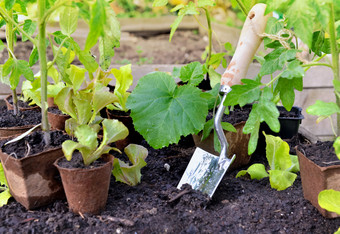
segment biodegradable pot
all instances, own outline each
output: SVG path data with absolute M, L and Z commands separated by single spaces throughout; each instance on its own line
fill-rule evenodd
M 27 126 L 10 127 L 1 127 L 0 130 L 0 140 L 3 139 L 14 136 L 21 134 L 25 132 L 34 127 L 34 125 L 25 125 Z
M 248 146 L 250 135 L 248 134 L 243 134 L 243 129 L 245 122 L 243 121 L 234 125 L 237 131 L 236 133 L 232 132 L 224 131 L 227 141 L 229 145 L 228 150 L 228 157 L 231 158 L 235 153 L 236 157 L 235 160 L 230 166 L 229 170 L 233 170 L 241 167 L 248 164 L 251 158 L 248 154 Z M 196 146 L 208 152 L 217 156 L 220 154 L 214 150 L 214 138 L 212 132 L 205 140 L 201 141 L 202 133 L 197 134 L 199 135 L 192 135 Z
M 107 199 L 114 156 L 106 154 L 102 156 L 102 157 L 106 163 L 102 166 L 89 169 L 76 168 L 70 169 L 61 167 L 57 164 L 62 158 L 58 159 L 54 164 L 58 169 L 60 173 L 62 180 L 63 185 L 70 210 L 75 213 L 85 213 L 98 214 L 105 208 Z
M 302 186 L 304 197 L 306 200 L 310 201 L 313 206 L 317 208 L 322 215 L 327 218 L 335 218 L 340 216 L 334 212 L 330 212 L 320 207 L 318 203 L 318 194 L 323 190 L 328 189 L 332 189 L 340 191 L 340 165 L 335 165 L 322 167 L 316 164 L 311 160 L 306 157 L 305 154 L 296 147 L 296 151 L 298 156 Z
M 61 114 L 57 114 L 50 112 L 48 112 L 48 120 L 50 125 L 52 129 L 63 130 L 65 130 L 65 121 L 71 117 L 68 115 Z
M 26 209 L 34 209 L 48 204 L 58 199 L 63 199 L 65 196 L 61 181 L 57 179 L 58 175 L 58 171 L 53 164 L 56 159 L 61 157 L 63 154 L 61 147 L 49 150 L 44 152 L 19 159 L 14 158 L 14 157 L 0 151 L 0 157 L 4 170 L 5 175 L 9 186 L 10 192 L 17 202 L 21 203 Z
M 48 97 L 47 100 L 48 107 L 57 107 L 57 106 L 54 102 L 54 97 Z
M 35 110 L 39 111 L 40 109 L 40 107 L 36 105 L 35 106 L 27 107 L 19 107 L 19 109 L 20 111 Z M 13 105 L 9 102 L 9 100 L 12 96 L 13 95 L 9 95 L 4 99 L 8 110 L 12 110 L 14 109 Z
M 135 143 L 138 144 L 142 141 L 143 137 L 135 130 L 133 123 L 133 121 L 130 115 L 120 115 L 112 113 L 111 111 L 107 109 L 106 111 L 107 113 L 107 117 L 110 119 L 116 119 L 123 123 L 128 129 L 129 131 L 129 135 L 125 139 L 121 140 L 115 142 L 117 148 L 121 150 L 122 150 L 128 145 L 131 143 Z

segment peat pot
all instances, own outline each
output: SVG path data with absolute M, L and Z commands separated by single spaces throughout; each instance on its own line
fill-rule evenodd
M 57 179 L 58 175 L 58 171 L 53 164 L 56 159 L 61 157 L 63 154 L 61 147 L 53 149 L 37 154 L 17 159 L 7 154 L 0 151 L 0 157 L 4 170 L 5 175 L 9 186 L 10 192 L 17 202 L 21 203 L 26 209 L 34 209 L 48 204 L 58 199 L 62 199 L 65 197 L 61 181 Z
M 0 130 L 0 140 L 10 137 L 11 137 L 22 134 L 23 133 L 34 127 L 34 125 L 25 125 L 27 126 L 10 127 L 1 127 Z
M 40 107 L 36 105 L 28 107 L 19 107 L 20 112 L 21 111 L 34 110 L 40 111 Z M 9 100 L 12 96 L 13 95 L 8 95 L 4 100 L 6 104 L 8 110 L 12 110 L 14 109 L 13 105 L 9 102 Z M 19 94 L 18 96 L 20 96 Z
M 65 121 L 71 117 L 69 115 L 59 114 L 53 113 L 48 111 L 48 120 L 50 125 L 52 129 L 63 130 L 65 129 Z
M 308 158 L 307 158 L 302 149 L 296 147 L 296 150 L 298 157 L 300 167 L 300 171 L 303 193 L 306 200 L 310 201 L 313 206 L 317 208 L 322 215 L 327 218 L 332 218 L 339 217 L 339 215 L 333 212 L 330 212 L 320 207 L 318 203 L 318 194 L 323 190 L 328 189 L 332 189 L 340 191 L 340 165 L 322 166 L 318 165 Z
M 58 159 L 54 164 L 58 169 L 60 173 L 68 204 L 71 211 L 75 213 L 85 213 L 98 214 L 105 208 L 107 199 L 114 156 L 106 154 L 101 157 L 106 163 L 101 166 L 87 169 L 79 168 L 64 168 L 58 165 L 58 162 L 64 158 Z
M 251 158 L 248 154 L 248 146 L 250 135 L 248 134 L 243 134 L 243 129 L 245 122 L 243 121 L 233 125 L 237 131 L 236 133 L 232 132 L 224 131 L 227 141 L 229 145 L 228 150 L 228 157 L 232 157 L 235 153 L 236 157 L 231 165 L 229 170 L 233 170 L 241 167 L 248 164 Z M 205 140 L 201 141 L 202 133 L 197 134 L 199 135 L 192 135 L 196 146 L 218 157 L 219 153 L 214 150 L 214 138 L 212 132 Z

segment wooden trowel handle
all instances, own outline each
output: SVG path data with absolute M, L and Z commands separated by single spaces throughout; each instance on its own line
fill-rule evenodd
M 265 16 L 264 13 L 265 13 L 266 5 L 264 4 L 257 4 L 250 10 L 241 32 L 237 47 L 234 55 L 229 65 L 226 70 L 222 76 L 221 81 L 221 86 L 230 86 L 237 84 L 241 84 L 241 79 L 245 78 L 250 64 L 254 56 L 254 55 L 262 41 L 262 33 L 264 33 L 267 21 L 269 15 Z

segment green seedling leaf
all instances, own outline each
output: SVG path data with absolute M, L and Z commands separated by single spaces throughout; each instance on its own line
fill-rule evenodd
M 130 95 L 127 100 L 127 108 L 131 109 L 131 116 L 133 119 L 136 130 L 141 133 L 151 146 L 155 148 L 161 148 L 172 143 L 177 143 L 181 136 L 198 133 L 203 128 L 208 111 L 207 101 L 201 96 L 201 92 L 198 88 L 188 85 L 178 87 L 173 78 L 166 73 L 160 72 L 154 72 L 142 77 L 139 81 L 137 86 Z
M 300 171 L 300 170 L 298 158 L 296 155 L 290 155 L 291 160 L 292 164 L 292 166 L 287 170 L 294 173 L 296 173 Z
M 260 116 L 261 123 L 262 121 L 266 122 L 272 131 L 277 132 L 280 130 L 280 124 L 278 119 L 279 115 L 279 112 L 275 104 L 275 103 L 272 102 L 273 96 L 272 92 L 271 92 L 269 87 L 265 87 L 263 90 L 259 100 L 258 104 L 255 109 Z
M 250 79 L 242 79 L 243 85 L 234 85 L 230 93 L 228 93 L 226 100 L 224 103 L 225 106 L 233 106 L 239 104 L 241 107 L 247 104 L 247 103 L 251 103 L 259 99 L 261 92 L 261 83 Z
M 221 122 L 222 128 L 227 131 L 232 132 L 237 132 L 237 131 L 233 125 L 227 122 Z
M 301 62 L 297 60 L 294 60 L 288 64 L 287 69 L 285 69 L 281 75 L 282 78 L 292 79 L 295 78 L 299 78 L 303 77 L 305 73 L 303 67 L 301 66 Z
M 73 90 L 76 91 L 80 89 L 85 79 L 85 74 L 87 70 L 83 68 L 74 65 L 70 65 L 69 72 L 69 79 L 71 82 Z
M 10 193 L 7 181 L 5 175 L 3 167 L 1 163 L 0 164 L 0 207 L 8 203 L 9 198 L 11 198 L 12 197 Z
M 168 4 L 168 0 L 155 0 L 153 3 L 153 7 L 159 7 L 166 6 Z
M 340 137 L 337 137 L 335 141 L 334 142 L 333 146 L 336 154 L 339 160 L 340 160 Z
M 90 50 L 97 42 L 100 36 L 103 35 L 103 31 L 106 20 L 106 13 L 105 6 L 106 4 L 104 0 L 96 0 L 91 10 L 91 17 L 92 15 L 90 22 L 90 30 L 85 43 L 85 51 L 90 51 Z
M 257 112 L 256 107 L 257 104 L 254 104 L 252 109 L 249 115 L 249 117 L 243 129 L 243 133 L 248 134 L 250 134 L 250 137 L 248 145 L 248 154 L 250 155 L 255 152 L 257 145 L 259 134 L 259 130 L 261 121 L 260 120 L 260 116 Z
M 211 67 L 209 67 L 208 74 L 209 74 L 210 84 L 211 87 L 214 87 L 218 85 L 219 88 L 220 84 L 219 86 L 221 79 L 221 74 L 217 72 Z
M 318 198 L 318 202 L 320 206 L 321 207 L 331 212 L 336 212 L 334 213 L 340 214 L 340 192 L 332 189 L 327 189 L 329 190 L 324 190 L 319 193 Z
M 54 100 L 55 103 L 61 111 L 69 115 L 74 119 L 76 120 L 78 119 L 77 116 L 76 108 L 73 101 L 74 91 L 69 87 L 65 87 L 58 93 Z
M 23 30 L 30 36 L 32 36 L 36 29 L 37 23 L 29 19 L 28 19 L 24 21 Z M 28 39 L 28 37 L 26 35 L 22 34 L 22 41 L 27 41 Z
M 288 50 L 282 47 L 279 47 L 265 56 L 264 58 L 265 60 L 261 67 L 261 68 L 260 72 L 261 76 L 274 73 L 274 72 L 278 70 L 282 70 L 286 62 L 295 59 L 297 51 L 298 50 Z
M 88 124 L 91 122 L 90 120 L 92 116 L 92 93 L 85 91 L 87 90 L 83 90 L 75 93 L 74 91 L 69 94 L 73 94 L 71 97 L 71 101 L 73 102 L 70 106 L 70 107 L 74 106 L 75 107 L 76 119 L 79 125 Z M 65 104 L 68 105 L 68 103 Z
M 57 83 L 53 85 L 48 85 L 47 88 L 48 97 L 52 97 L 55 98 L 60 91 L 65 87 L 65 83 L 64 82 L 61 82 Z
M 215 6 L 215 1 L 211 0 L 198 0 L 197 3 L 197 7 L 204 7 L 211 6 Z
M 314 105 L 309 106 L 306 110 L 307 113 L 311 115 L 322 116 L 326 116 L 328 117 L 336 113 L 340 113 L 340 109 L 335 102 L 326 102 L 319 100 L 317 100 Z
M 276 137 L 271 135 L 267 135 L 263 132 L 264 135 L 266 140 L 266 156 L 271 170 L 285 170 L 289 169 L 292 165 L 291 156 L 290 158 L 289 151 L 289 147 L 288 143 L 284 142 L 280 137 Z
M 102 123 L 104 132 L 103 136 L 103 140 L 104 144 L 109 144 L 116 141 L 125 139 L 128 136 L 129 132 L 126 126 L 122 123 L 115 119 L 104 119 Z
M 127 92 L 133 82 L 132 70 L 131 69 L 131 64 L 127 64 L 129 65 L 121 66 L 119 70 L 114 68 L 111 71 L 114 76 L 115 76 L 116 80 L 116 84 L 115 88 L 114 93 L 118 98 L 119 102 L 119 106 L 120 106 L 122 111 L 127 111 L 126 104 L 129 93 Z
M 13 7 L 16 1 L 14 0 L 5 0 L 5 6 L 6 10 L 10 11 Z
M 107 6 L 106 9 L 106 14 L 107 20 L 103 30 L 106 32 L 99 38 L 100 64 L 101 68 L 106 71 L 109 67 L 111 63 L 111 59 L 114 55 L 114 48 L 120 46 L 120 35 L 121 37 L 120 28 L 120 24 L 116 17 L 115 13 L 111 7 Z
M 71 36 L 71 34 L 73 34 L 77 28 L 79 12 L 78 8 L 71 6 L 66 6 L 61 9 L 59 17 L 60 18 L 60 22 L 59 20 L 61 31 L 64 35 Z
M 284 190 L 289 187 L 293 184 L 297 176 L 297 175 L 293 173 L 288 171 L 276 170 L 269 170 L 269 177 L 270 183 L 272 188 L 276 189 L 279 191 Z
M 201 141 L 205 140 L 211 133 L 211 132 L 214 128 L 214 119 L 211 119 L 209 120 L 205 123 L 203 128 Z
M 112 103 L 117 101 L 117 98 L 113 93 L 109 92 L 108 88 L 104 86 L 101 84 L 97 84 L 94 90 L 93 96 L 92 99 L 92 106 L 93 114 L 91 118 L 90 122 L 94 121 L 94 120 L 96 116 L 103 108 Z
M 5 48 L 5 46 L 2 40 L 0 38 L 0 52 L 4 50 L 3 49 Z
M 29 65 L 30 67 L 37 63 L 37 62 L 39 59 L 38 50 L 36 46 L 34 46 L 32 51 L 31 52 L 29 59 Z
M 246 170 L 241 170 L 236 176 L 236 178 L 246 175 L 248 173 L 250 175 L 251 179 L 255 179 L 259 180 L 261 179 L 269 176 L 270 175 L 266 172 L 265 167 L 263 164 L 259 164 L 257 163 L 252 165 Z
M 187 65 L 183 66 L 180 71 L 180 79 L 184 82 L 188 82 L 188 84 L 195 86 L 197 86 L 204 78 L 203 66 L 198 62 L 192 62 Z
M 147 149 L 141 146 L 133 144 L 131 144 L 125 148 L 124 151 L 132 163 L 132 165 L 130 166 L 122 161 L 116 158 L 114 160 L 113 165 L 113 169 L 112 174 L 115 176 L 116 180 L 127 184 L 131 186 L 134 186 L 141 182 L 141 168 L 142 168 L 147 165 L 145 161 L 146 156 L 147 157 L 148 153 Z
M 333 79 L 333 83 L 334 89 L 338 92 L 340 92 L 340 81 Z
M 217 54 L 212 54 L 208 64 L 214 68 L 215 69 L 217 69 L 221 63 L 223 61 L 224 57 L 227 53 L 215 53 Z
M 171 42 L 173 36 L 179 25 L 183 19 L 184 17 L 184 15 L 179 15 L 171 25 L 171 29 L 169 38 L 169 42 Z

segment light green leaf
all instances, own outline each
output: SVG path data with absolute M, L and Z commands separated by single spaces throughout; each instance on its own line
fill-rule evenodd
M 211 0 L 198 0 L 197 3 L 197 7 L 204 7 L 211 6 L 215 6 L 215 1 Z
M 92 111 L 92 105 L 93 105 L 91 101 L 93 95 L 92 94 L 92 93 L 85 91 L 87 90 L 81 90 L 83 91 L 79 91 L 72 96 L 73 104 L 75 106 L 76 114 L 76 118 L 75 118 L 80 125 L 84 124 L 88 124 L 91 122 L 90 120 L 93 114 Z
M 104 119 L 102 123 L 103 127 L 103 133 L 104 131 L 103 139 L 103 143 L 101 143 L 106 145 L 116 141 L 124 139 L 128 136 L 129 132 L 126 126 L 122 123 L 115 119 Z
M 184 82 L 188 82 L 188 84 L 195 86 L 197 86 L 204 78 L 203 66 L 198 62 L 192 62 L 182 67 L 180 71 L 180 79 Z
M 52 85 L 48 85 L 47 88 L 48 97 L 52 97 L 55 98 L 60 91 L 65 87 L 65 83 L 64 82 L 60 82 Z
M 1 207 L 9 202 L 7 201 L 13 196 L 10 193 L 9 189 L 7 189 L 1 192 L 0 193 L 0 207 Z
M 60 22 L 59 20 L 61 31 L 64 35 L 71 36 L 71 34 L 73 34 L 77 28 L 79 12 L 77 7 L 67 6 L 66 6 L 61 9 L 59 17 L 60 18 Z
M 109 67 L 111 63 L 111 59 L 114 55 L 114 48 L 120 46 L 120 35 L 121 37 L 120 28 L 120 24 L 116 17 L 115 13 L 111 7 L 106 7 L 106 24 L 104 25 L 104 29 L 105 33 L 99 38 L 100 63 L 101 68 L 106 71 Z
M 20 74 L 22 74 L 26 79 L 30 81 L 34 81 L 34 76 L 33 72 L 29 66 L 28 62 L 24 60 L 17 60 L 17 69 L 19 70 Z
M 24 21 L 23 30 L 30 36 L 32 36 L 36 29 L 37 23 L 29 19 L 28 19 Z M 27 41 L 28 39 L 26 35 L 22 34 L 22 41 Z
M 8 187 L 8 185 L 5 175 L 3 167 L 1 163 L 0 164 L 0 186 L 4 186 Z
M 91 10 L 91 17 L 92 15 L 90 22 L 90 30 L 85 43 L 85 51 L 90 51 L 91 48 L 97 43 L 99 36 L 103 35 L 103 31 L 106 20 L 106 15 L 105 4 L 106 4 L 104 0 L 96 0 Z
M 90 121 L 91 123 L 95 118 L 96 116 L 100 111 L 101 110 L 108 105 L 118 100 L 117 99 L 117 98 L 113 93 L 109 92 L 108 88 L 100 84 L 97 84 L 94 91 L 92 101 L 93 114 Z
M 318 202 L 320 206 L 321 207 L 331 212 L 336 212 L 334 213 L 340 214 L 340 192 L 332 189 L 327 189 L 329 190 L 324 190 L 319 193 L 318 198 Z
M 166 6 L 168 4 L 168 0 L 155 0 L 153 3 L 153 7 L 159 7 Z
M 215 69 L 217 69 L 220 65 L 222 61 L 224 58 L 224 56 L 228 53 L 215 53 L 217 54 L 212 54 L 208 64 L 214 68 Z
M 61 111 L 68 114 L 69 115 L 74 119 L 78 119 L 77 117 L 76 108 L 73 102 L 73 98 L 74 94 L 72 89 L 69 87 L 65 87 L 60 91 L 54 99 L 55 104 L 56 104 Z
M 297 175 L 291 172 L 278 170 L 269 170 L 269 176 L 271 187 L 278 190 L 279 191 L 284 190 L 289 187 L 293 184 L 297 176 Z
M 119 99 L 119 103 L 123 110 L 126 111 L 126 102 L 128 97 L 127 92 L 133 82 L 133 78 L 131 68 L 131 64 L 127 64 L 129 65 L 122 66 L 119 70 L 114 68 L 111 71 L 114 76 L 115 76 L 116 80 L 116 84 L 115 88 L 114 93 L 118 98 Z
M 292 166 L 287 170 L 294 173 L 301 171 L 300 170 L 298 158 L 296 155 L 290 155 L 291 160 L 292 164 Z
M 340 160 L 340 137 L 337 137 L 335 141 L 334 142 L 333 146 L 336 154 L 339 160 Z
M 209 120 L 205 123 L 203 128 L 201 141 L 205 140 L 211 133 L 211 132 L 214 128 L 214 119 L 211 119 Z
M 286 170 L 292 166 L 292 162 L 289 153 L 289 147 L 288 143 L 284 142 L 280 137 L 276 137 L 271 135 L 267 135 L 263 132 L 264 135 L 266 140 L 266 156 L 271 170 Z
M 228 93 L 226 100 L 224 103 L 225 106 L 233 106 L 239 104 L 241 107 L 248 103 L 251 103 L 259 99 L 261 92 L 261 83 L 254 80 L 248 79 L 242 79 L 243 85 L 234 85 L 232 88 L 231 92 Z
M 328 29 L 328 25 L 330 18 L 330 4 L 327 3 L 332 3 L 332 0 L 328 1 L 322 0 L 314 0 L 311 5 L 316 14 L 316 18 L 318 22 L 320 22 L 323 28 L 324 29 Z
M 300 64 L 302 63 L 296 59 L 288 64 L 287 69 L 285 69 L 281 75 L 282 78 L 292 79 L 294 78 L 303 77 L 305 73 L 303 68 Z
M 210 85 L 211 87 L 215 87 L 218 84 L 220 84 L 221 78 L 221 74 L 217 72 L 211 67 L 210 67 L 208 72 L 210 81 Z
M 171 25 L 171 29 L 169 38 L 169 42 L 171 42 L 171 40 L 180 23 L 183 19 L 184 15 L 179 15 Z
M 160 148 L 179 141 L 180 137 L 190 134 L 198 133 L 203 128 L 208 111 L 207 101 L 201 96 L 201 92 L 198 88 L 188 85 L 178 87 L 173 78 L 166 73 L 160 72 L 154 72 L 142 77 L 139 81 L 137 86 L 128 98 L 127 102 L 127 106 L 131 111 L 131 116 L 133 119 L 136 130 L 141 133 L 151 146 L 155 148 Z
M 314 105 L 309 106 L 306 110 L 307 113 L 311 115 L 322 116 L 331 116 L 331 115 L 336 113 L 340 113 L 340 109 L 335 102 L 326 102 L 319 100 L 317 100 Z
M 79 145 L 77 142 L 74 142 L 70 140 L 66 140 L 66 141 L 62 143 L 62 148 L 65 158 L 69 161 L 71 160 L 74 150 L 76 150 Z
M 125 148 L 124 151 L 129 158 L 132 163 L 132 167 L 116 158 L 114 160 L 113 170 L 112 172 L 116 179 L 116 180 L 127 184 L 131 186 L 134 186 L 141 182 L 141 168 L 142 168 L 147 165 L 144 159 L 147 157 L 148 151 L 144 147 L 137 145 L 131 144 Z
M 77 127 L 75 131 L 75 136 L 80 144 L 88 147 L 91 151 L 95 151 L 98 145 L 97 136 L 97 132 L 92 128 L 88 125 L 81 125 Z
M 69 70 L 69 78 L 72 84 L 72 87 L 74 91 L 76 91 L 80 89 L 85 79 L 85 74 L 87 70 L 85 69 L 71 64 Z
M 32 51 L 31 52 L 29 59 L 29 65 L 30 67 L 34 65 L 39 59 L 38 51 L 37 47 L 34 46 Z
M 251 179 L 255 179 L 259 180 L 261 179 L 269 176 L 265 169 L 265 166 L 262 164 L 257 163 L 252 165 L 246 170 L 243 170 L 239 172 L 236 176 L 236 178 L 243 176 L 247 173 L 250 175 Z

